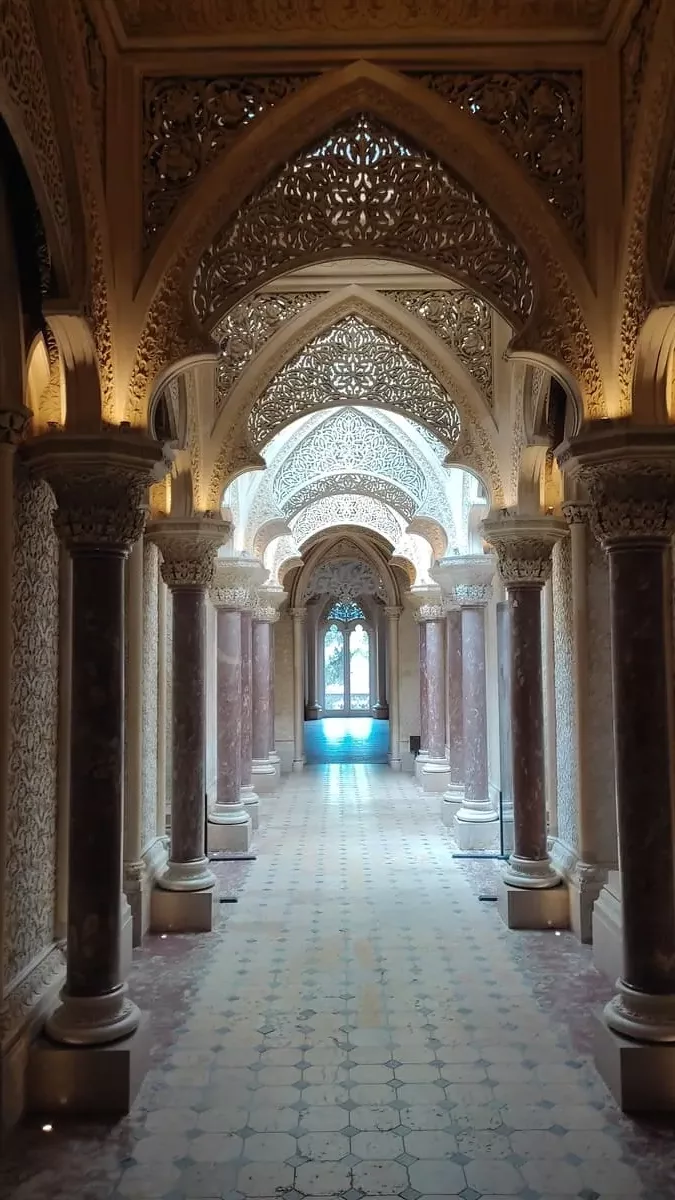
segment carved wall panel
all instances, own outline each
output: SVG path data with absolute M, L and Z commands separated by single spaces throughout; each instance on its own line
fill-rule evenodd
M 327 594 L 342 602 L 348 602 L 359 596 L 374 596 L 386 600 L 386 592 L 382 580 L 371 565 L 362 560 L 322 561 L 313 572 L 304 590 L 303 600 Z
M 354 525 L 373 530 L 381 534 L 394 547 L 403 532 L 403 523 L 398 520 L 393 512 L 382 501 L 359 495 L 336 495 L 319 500 L 305 508 L 291 523 L 294 538 L 300 546 L 319 531 L 333 526 Z
M 263 446 L 290 421 L 329 404 L 368 404 L 398 409 L 413 419 L 430 426 L 451 445 L 458 441 L 460 430 L 459 414 L 453 402 L 428 369 L 393 337 L 355 315 L 341 321 L 309 342 L 303 350 L 282 367 L 262 396 L 258 398 L 248 417 L 247 432 L 250 444 L 257 449 Z
M 193 284 L 193 305 L 198 318 L 207 323 L 229 307 L 243 291 L 279 270 L 335 255 L 356 254 L 381 255 L 422 263 L 451 274 L 488 294 L 517 328 L 525 322 L 533 306 L 533 284 L 523 252 L 476 194 L 430 154 L 400 136 L 379 121 L 362 114 L 344 122 L 291 161 L 254 193 L 216 237 L 199 262 Z M 275 237 L 268 236 L 272 220 Z
M 250 123 L 307 82 L 311 75 L 287 76 L 146 78 L 143 83 L 143 246 L 147 249 L 165 226 L 188 188 L 220 153 L 228 149 L 237 137 Z
M 584 170 L 583 165 L 583 77 L 580 71 L 548 72 L 535 71 L 505 72 L 474 73 L 444 72 L 413 73 L 417 80 L 488 127 L 508 153 L 527 170 L 545 197 L 569 229 L 578 245 L 583 248 L 585 240 Z
M 278 503 L 286 512 L 294 501 L 299 489 L 304 489 L 315 477 L 337 473 L 369 472 L 392 479 L 413 498 L 417 507 L 424 501 L 428 490 L 428 482 L 422 467 L 396 437 L 365 413 L 348 406 L 329 416 L 314 429 L 286 456 L 274 475 L 273 492 Z
M 91 95 L 92 111 L 95 122 L 102 169 L 105 173 L 106 139 L 106 108 L 107 62 L 96 27 L 89 14 L 84 0 L 77 0 L 76 12 L 80 29 L 87 74 Z
M 314 479 L 289 497 L 284 504 L 284 513 L 290 520 L 304 508 L 312 504 L 318 499 L 339 494 L 355 494 L 374 497 L 391 507 L 408 521 L 412 520 L 417 508 L 416 502 L 409 494 L 390 479 L 358 472 L 349 472 Z
M 492 317 L 490 307 L 485 301 L 474 293 L 463 290 L 422 292 L 413 290 L 399 290 L 383 293 L 416 316 L 431 328 L 435 335 L 445 342 L 475 379 L 488 403 L 492 404 L 493 369 L 492 350 Z
M 217 370 L 217 411 L 221 407 L 244 368 L 286 321 L 290 320 L 306 307 L 325 296 L 324 292 L 302 293 L 264 293 L 251 296 L 240 302 L 226 315 L 213 332 L 213 337 L 220 347 Z
M 642 0 L 637 8 L 629 31 L 621 49 L 621 91 L 624 173 L 627 168 L 631 152 L 640 99 L 655 20 L 659 9 L 659 0 Z
M 11 710 L 11 745 L 9 769 L 9 801 L 5 855 L 5 961 L 2 969 L 6 986 L 53 942 L 56 848 L 58 703 L 58 544 L 52 523 L 53 497 L 47 483 L 28 479 L 19 465 L 16 469 L 12 605 Z
M 158 671 L 158 607 L 159 553 L 157 546 L 144 540 L 143 551 L 143 685 L 142 708 L 142 852 L 154 841 L 157 835 L 157 803 Z

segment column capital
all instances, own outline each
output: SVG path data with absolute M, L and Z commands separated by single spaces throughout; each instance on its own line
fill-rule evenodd
M 41 476 L 50 484 L 58 504 L 53 518 L 56 532 L 68 548 L 103 546 L 115 547 L 126 554 L 143 532 L 146 520 L 146 494 L 154 472 L 162 459 L 162 446 L 143 432 L 125 428 L 112 427 L 95 434 L 72 434 L 66 431 L 55 431 L 45 434 L 24 446 L 23 455 L 31 471 Z
M 626 418 L 588 423 L 578 437 L 563 444 L 558 453 L 558 459 L 562 468 L 583 482 L 591 499 L 591 524 L 596 537 L 604 547 L 658 541 L 669 543 L 675 532 L 675 430 L 674 426 L 652 427 L 633 426 Z
M 592 507 L 589 502 L 583 502 L 565 501 L 561 507 L 563 516 L 568 525 L 586 525 L 591 523 Z
M 548 516 L 523 516 L 505 511 L 483 521 L 482 526 L 483 535 L 496 551 L 499 574 L 505 585 L 543 587 L 552 574 L 552 555 L 554 544 L 568 532 L 564 521 Z
M 218 512 L 200 514 L 191 518 L 162 518 L 148 524 L 146 536 L 157 545 L 162 555 L 161 573 L 164 581 L 171 590 L 199 588 L 208 588 L 213 579 L 215 560 L 218 548 L 226 541 L 231 532 L 231 525 L 221 519 Z
M 488 603 L 491 595 L 491 583 L 497 565 L 493 556 L 480 553 L 475 555 L 452 556 L 441 560 L 431 569 L 432 578 L 440 585 L 443 594 L 445 608 L 482 606 Z
M 256 605 L 253 610 L 252 616 L 254 621 L 263 622 L 274 624 L 279 618 L 279 609 L 286 596 L 285 590 L 278 587 L 265 587 L 258 589 L 256 596 Z
M 209 596 L 215 607 L 245 611 L 254 609 L 257 603 L 256 585 L 264 582 L 267 572 L 258 559 L 226 557 L 217 557 L 214 566 L 214 574 Z
M 395 606 L 384 606 L 384 612 L 385 616 L 390 619 L 399 618 L 403 610 L 402 607 L 393 605 Z
M 307 612 L 306 607 L 302 606 L 298 607 L 291 607 L 290 612 L 293 621 L 301 622 L 305 620 Z
M 422 624 L 437 621 L 443 620 L 445 615 L 444 604 L 440 600 L 437 602 L 425 602 L 419 605 L 415 612 L 415 619 L 418 624 Z
M 13 447 L 18 446 L 31 419 L 31 411 L 27 408 L 21 406 L 18 408 L 0 409 L 0 444 L 9 445 Z

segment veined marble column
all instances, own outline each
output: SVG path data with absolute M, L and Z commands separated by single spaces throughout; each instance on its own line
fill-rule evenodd
M 180 894 L 171 900 L 153 893 L 152 927 L 211 929 L 213 919 L 213 892 L 216 882 L 205 853 L 205 751 L 206 747 L 205 704 L 205 597 L 214 575 L 214 563 L 218 548 L 227 539 L 231 527 L 214 514 L 187 519 L 165 518 L 148 525 L 148 535 L 158 546 L 163 558 L 161 574 L 172 594 L 172 753 L 171 837 L 169 861 L 166 872 L 156 880 L 162 892 Z
M 70 745 L 70 800 L 67 974 L 60 1005 L 47 1022 L 47 1033 L 57 1041 L 78 1046 L 111 1043 L 130 1036 L 139 1024 L 140 1012 L 129 998 L 120 971 L 122 860 L 124 713 L 124 563 L 130 549 L 142 533 L 145 520 L 144 500 L 150 477 L 162 457 L 160 446 L 141 432 L 112 430 L 100 435 L 48 434 L 32 442 L 25 452 L 30 468 L 48 480 L 56 496 L 55 528 L 72 557 L 72 703 Z
M 387 621 L 388 661 L 389 672 L 388 679 L 389 718 L 389 752 L 388 761 L 392 770 L 400 771 L 402 766 L 400 754 L 400 714 L 399 691 L 399 623 L 402 609 L 396 606 L 388 606 L 383 610 Z
M 445 754 L 445 614 L 440 596 L 419 606 L 416 616 L 420 629 L 424 628 L 424 658 L 421 664 L 421 694 L 426 700 L 426 744 L 427 756 L 420 769 L 419 780 L 424 790 L 431 792 L 443 792 L 448 783 L 449 767 Z
M 319 718 L 321 712 L 321 708 L 317 701 L 318 689 L 318 649 L 317 645 L 319 608 L 316 602 L 310 602 L 306 608 L 305 631 L 305 645 L 307 664 L 306 686 L 307 698 L 305 709 L 305 720 L 315 720 Z
M 241 717 L 241 797 L 247 812 L 251 818 L 254 832 L 259 826 L 260 814 L 259 796 L 253 785 L 252 767 L 252 608 L 248 606 L 241 610 L 241 696 L 242 700 Z
M 273 745 L 273 636 L 274 624 L 278 618 L 278 606 L 284 598 L 283 591 L 263 589 L 258 590 L 257 606 L 253 611 L 252 640 L 253 662 L 252 689 L 252 773 L 255 786 L 259 793 L 269 793 L 275 790 L 279 777 L 277 768 L 278 758 L 272 759 L 270 749 Z
M 419 632 L 419 674 L 420 716 L 420 748 L 415 763 L 415 775 L 419 782 L 423 765 L 428 760 L 428 713 L 426 659 L 426 622 L 420 622 L 418 626 Z
M 461 609 L 463 746 L 464 756 L 464 793 L 461 805 L 455 816 L 455 833 L 460 849 L 484 851 L 495 848 L 498 834 L 498 815 L 489 797 L 485 636 L 485 613 L 491 594 L 491 582 L 495 569 L 495 562 L 489 555 L 459 557 L 454 564 L 456 582 L 452 596 Z
M 376 670 L 375 675 L 377 694 L 376 702 L 373 708 L 373 714 L 376 719 L 387 719 L 389 714 L 388 710 L 387 693 L 386 633 L 386 620 L 384 608 L 380 604 L 374 603 L 375 619 Z
M 306 609 L 302 607 L 290 609 L 293 625 L 293 670 L 294 692 L 294 756 L 292 766 L 293 772 L 301 772 L 304 767 L 304 723 L 305 715 L 304 692 L 304 668 L 305 650 L 304 646 Z
M 620 420 L 591 423 L 558 455 L 563 469 L 581 478 L 591 498 L 593 530 L 608 554 L 609 567 L 616 786 L 622 894 L 623 968 L 616 995 L 603 1010 L 608 1029 L 632 1041 L 641 1081 L 639 1096 L 624 1071 L 621 1039 L 599 1030 L 595 1060 L 626 1108 L 673 1108 L 672 1078 L 675 1071 L 675 779 L 675 694 L 673 688 L 673 576 L 672 541 L 675 530 L 675 431 L 671 425 L 645 429 Z M 640 1058 L 634 1043 L 663 1043 L 663 1054 Z
M 549 517 L 533 518 L 505 513 L 483 522 L 484 535 L 496 551 L 500 576 L 505 586 L 509 613 L 511 660 L 511 705 L 514 823 L 514 847 L 504 879 L 512 887 L 543 889 L 554 887 L 561 881 L 548 856 L 547 837 L 543 687 L 542 680 L 542 590 L 551 573 L 553 545 L 567 532 L 564 522 Z
M 228 585 L 227 568 L 222 567 L 223 560 L 217 560 L 213 587 L 210 594 L 217 613 L 217 791 L 216 804 L 208 819 L 208 849 L 246 852 L 250 848 L 252 823 L 241 796 L 241 731 L 242 709 L 241 682 L 241 624 L 240 609 L 241 597 L 237 588 Z
M 133 929 L 129 928 L 134 945 L 139 945 L 147 925 L 147 907 L 149 899 L 147 884 L 147 867 L 141 856 L 142 846 L 143 690 L 143 542 L 141 537 L 132 548 L 127 561 L 125 590 L 127 625 L 126 633 L 125 764 L 123 859 L 123 885 L 129 907 L 129 921 L 133 921 Z M 128 967 L 131 965 L 131 947 L 127 952 Z
M 461 611 L 456 605 L 446 609 L 446 747 L 449 763 L 450 773 L 449 782 L 443 797 L 443 812 L 448 809 L 448 817 L 455 815 L 463 799 L 464 791 L 463 709 L 462 698 L 462 628 Z

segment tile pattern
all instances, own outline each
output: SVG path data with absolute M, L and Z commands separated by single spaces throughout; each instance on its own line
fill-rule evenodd
M 318 767 L 286 781 L 278 798 L 269 797 L 255 864 L 218 864 L 225 890 L 239 894 L 239 904 L 223 906 L 223 924 L 213 936 L 150 939 L 138 956 L 132 975 L 133 992 L 152 1013 L 156 1039 L 154 1063 L 132 1114 L 112 1130 L 80 1126 L 45 1134 L 30 1124 L 13 1138 L 0 1171 L 0 1195 L 8 1200 L 217 1200 L 319 1197 L 358 1200 L 367 1197 L 557 1200 L 665 1200 L 675 1194 L 675 1137 L 672 1126 L 640 1126 L 618 1113 L 592 1066 L 584 1039 L 590 1007 L 606 990 L 572 935 L 510 934 L 478 892 L 493 880 L 494 865 L 452 860 L 450 843 L 437 817 L 438 797 L 422 795 L 410 779 L 370 765 Z M 573 974 L 574 1018 L 555 998 L 566 972 Z

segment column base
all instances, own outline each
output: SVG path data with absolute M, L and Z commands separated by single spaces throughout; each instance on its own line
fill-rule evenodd
M 441 798 L 441 820 L 444 826 L 454 830 L 456 813 L 462 808 L 464 800 L 464 789 L 463 785 L 455 784 L 450 783 L 446 788 Z
M 305 763 L 303 759 L 293 759 L 292 764 L 292 769 L 293 773 L 298 773 L 303 772 Z
M 428 751 L 424 750 L 420 750 L 415 759 L 414 768 L 415 778 L 419 781 L 424 764 L 428 761 L 429 758 Z
M 127 910 L 123 915 L 120 937 L 120 979 L 126 980 L 131 969 L 133 958 L 134 934 L 134 921 L 131 907 L 127 903 Z
M 504 882 L 513 888 L 532 889 L 545 889 L 557 887 L 561 883 L 560 876 L 553 866 L 548 857 L 538 860 L 527 859 L 511 854 L 504 876 Z
M 420 782 L 425 793 L 440 793 L 445 792 L 449 778 L 449 764 L 443 759 L 435 760 L 429 758 L 422 768 L 420 776 Z
M 30 1049 L 27 1072 L 27 1107 L 30 1112 L 45 1115 L 81 1115 L 100 1114 L 123 1115 L 129 1112 L 150 1065 L 151 1038 L 149 1016 L 143 1013 L 133 1034 L 110 1045 L 86 1046 L 56 1046 L 45 1037 L 39 1037 Z
M 462 805 L 455 814 L 454 827 L 455 839 L 460 850 L 465 851 L 488 851 L 496 847 L 499 829 L 498 817 L 494 810 L 489 805 L 484 809 L 473 809 Z
M 317 704 L 306 705 L 305 712 L 305 720 L 310 721 L 319 719 L 321 712 L 321 707 Z
M 388 764 L 390 768 L 394 771 L 399 772 L 402 770 L 402 760 L 389 754 L 388 755 Z
M 620 876 L 618 871 L 610 871 L 607 882 L 602 889 L 593 909 L 592 920 L 592 953 L 594 966 L 609 978 L 612 984 L 621 976 L 623 969 L 622 920 L 622 908 Z
M 259 828 L 260 814 L 260 808 L 259 797 L 252 785 L 242 785 L 240 797 L 246 811 L 251 818 L 253 831 L 255 831 Z
M 617 982 L 617 993 L 605 1006 L 603 1015 L 605 1022 L 611 1030 L 620 1036 L 652 1044 L 675 1044 L 675 994 L 654 995 L 638 991 L 619 978 Z
M 381 720 L 387 720 L 389 717 L 389 708 L 387 704 L 378 703 L 374 705 L 372 712 L 374 719 Z
M 183 932 L 198 933 L 212 931 L 215 925 L 218 894 L 216 888 L 199 891 L 167 891 L 158 886 L 153 892 L 151 904 L 151 933 Z
M 163 890 L 178 892 L 202 891 L 216 886 L 216 878 L 209 868 L 208 859 L 204 856 L 189 862 L 176 862 L 169 860 L 166 872 L 156 880 L 156 886 Z
M 622 1110 L 629 1113 L 675 1112 L 675 1044 L 651 1044 L 622 1037 L 608 1027 L 604 1019 L 594 1013 L 594 1057 L 596 1068 Z
M 129 998 L 126 983 L 121 983 L 111 992 L 104 995 L 83 997 L 70 995 L 64 986 L 60 994 L 60 1003 L 45 1023 L 45 1033 L 53 1042 L 78 1047 L 103 1046 L 131 1036 L 140 1023 L 140 1010 Z
M 275 791 L 278 777 L 275 765 L 267 759 L 262 760 L 253 760 L 252 767 L 252 785 L 258 794 L 269 794 Z
M 569 896 L 566 885 L 559 883 L 557 887 L 541 889 L 514 888 L 502 882 L 498 890 L 498 911 L 508 928 L 514 930 L 563 930 L 569 928 Z
M 246 810 L 237 810 L 235 814 L 238 819 L 229 821 L 218 819 L 212 816 L 209 820 L 207 830 L 209 851 L 248 852 L 252 839 L 252 821 Z

